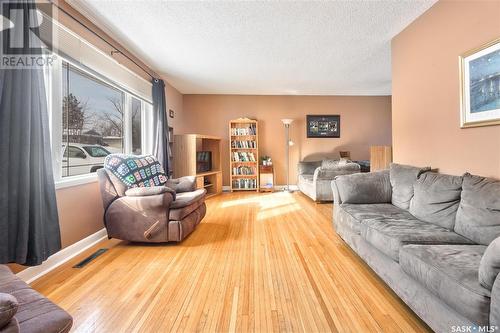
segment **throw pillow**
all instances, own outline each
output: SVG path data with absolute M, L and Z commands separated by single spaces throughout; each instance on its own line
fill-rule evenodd
M 124 184 L 129 188 L 140 187 L 162 186 L 166 183 L 167 178 L 161 165 L 154 156 L 140 156 L 120 154 L 111 154 L 106 157 L 104 161 L 104 168 L 109 171 Z
M 479 273 L 479 281 L 481 285 L 490 290 L 491 290 L 498 274 L 500 273 L 500 237 L 497 237 L 494 241 L 490 243 L 483 255 L 480 262 Z
M 13 296 L 9 294 L 4 293 L 0 293 L 0 329 L 6 326 L 11 320 L 16 313 L 18 309 L 18 303 L 17 299 Z
M 417 167 L 391 163 L 390 168 L 390 180 L 392 188 L 392 204 L 404 210 L 408 210 L 410 206 L 410 202 L 412 198 L 414 193 L 413 184 L 421 174 L 430 170 L 430 167 Z

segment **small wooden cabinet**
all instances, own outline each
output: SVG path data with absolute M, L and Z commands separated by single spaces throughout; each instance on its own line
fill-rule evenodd
M 269 166 L 261 165 L 259 167 L 259 172 L 260 180 L 259 184 L 260 192 L 274 192 L 275 180 L 274 173 L 274 169 L 272 165 Z
M 381 170 L 388 169 L 390 164 L 392 161 L 392 146 L 370 146 L 370 171 L 376 171 Z
M 222 193 L 222 180 L 221 157 L 221 138 L 213 136 L 194 134 L 174 135 L 173 153 L 174 157 L 174 177 L 177 178 L 185 176 L 196 176 L 196 185 L 198 189 L 205 188 L 207 191 L 207 198 L 218 194 Z M 204 171 L 199 171 L 199 160 L 197 156 L 202 152 L 209 152 L 211 157 L 210 162 L 210 170 Z

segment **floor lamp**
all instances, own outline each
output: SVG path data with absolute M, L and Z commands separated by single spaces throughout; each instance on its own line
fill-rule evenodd
M 290 191 L 289 178 L 289 147 L 294 143 L 290 140 L 289 135 L 289 131 L 290 125 L 293 121 L 293 119 L 287 119 L 289 118 L 285 119 L 281 119 L 282 123 L 284 124 L 285 130 L 286 141 L 285 145 L 286 153 L 286 187 L 284 191 L 287 192 L 292 192 Z

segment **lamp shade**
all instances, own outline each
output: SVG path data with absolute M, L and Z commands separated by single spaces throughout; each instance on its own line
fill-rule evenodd
M 284 125 L 290 125 L 293 121 L 295 119 L 286 118 L 285 119 L 281 119 L 281 121 L 282 121 Z

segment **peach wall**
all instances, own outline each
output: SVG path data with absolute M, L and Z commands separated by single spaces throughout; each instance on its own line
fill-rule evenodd
M 184 95 L 184 120 L 176 133 L 194 133 L 214 135 L 223 137 L 223 163 L 224 185 L 229 185 L 229 164 L 228 121 L 241 117 L 255 118 L 259 120 L 260 155 L 270 155 L 275 162 L 276 184 L 286 184 L 286 178 L 284 161 L 285 147 L 285 136 L 281 118 L 294 118 L 295 120 L 291 127 L 290 135 L 295 144 L 290 151 L 290 183 L 296 183 L 296 163 L 302 159 L 312 160 L 337 156 L 339 150 L 350 150 L 353 159 L 369 159 L 369 145 L 391 145 L 391 96 L 362 97 L 354 96 L 254 96 L 232 95 Z M 341 114 L 341 139 L 307 139 L 305 120 L 306 114 Z
M 439 1 L 425 13 L 392 40 L 392 108 L 394 161 L 416 165 L 431 165 L 442 172 L 459 175 L 467 171 L 476 174 L 500 178 L 500 126 L 481 127 L 460 129 L 459 70 L 458 58 L 460 54 L 475 48 L 500 36 L 500 1 Z

